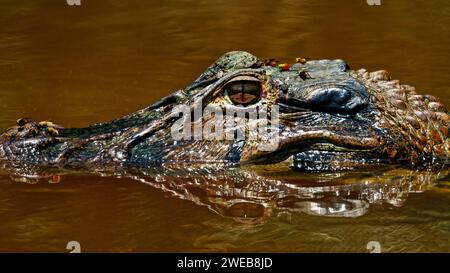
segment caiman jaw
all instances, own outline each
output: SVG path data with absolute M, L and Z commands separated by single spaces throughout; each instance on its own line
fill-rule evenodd
M 387 162 L 384 160 L 371 156 L 373 149 L 352 149 L 340 147 L 329 143 L 321 143 L 313 145 L 303 152 L 298 153 L 293 156 L 293 168 L 300 171 L 314 172 L 333 171 L 353 170 L 353 169 L 370 164 L 373 165 Z
M 316 131 L 310 131 L 285 142 L 284 146 L 288 147 L 293 145 L 299 147 L 305 146 L 303 150 L 293 155 L 293 166 L 296 170 L 307 171 L 333 171 L 353 169 L 361 165 L 368 163 L 375 163 L 380 161 L 371 157 L 371 153 L 381 146 L 383 141 L 376 133 L 361 137 L 356 135 L 342 135 L 337 132 L 328 130 L 318 130 Z M 292 147 L 285 150 L 292 150 Z
M 242 153 L 241 162 L 263 163 L 280 161 L 286 159 L 287 157 L 294 156 L 294 161 L 299 161 L 304 154 L 316 153 L 319 151 L 340 154 L 360 154 L 369 152 L 379 147 L 383 140 L 374 133 L 368 136 L 361 137 L 341 134 L 338 132 L 326 129 L 316 129 L 318 130 L 299 131 L 291 132 L 292 136 L 280 136 L 278 146 L 276 151 L 267 153 L 262 156 L 261 151 L 251 149 L 249 153 L 243 155 Z M 288 133 L 284 135 L 290 135 Z

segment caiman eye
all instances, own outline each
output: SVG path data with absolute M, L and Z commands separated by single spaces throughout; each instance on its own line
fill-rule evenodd
M 254 103 L 258 102 L 261 96 L 261 85 L 259 81 L 255 80 L 236 80 L 227 84 L 224 89 L 225 90 L 225 94 L 233 104 L 238 105 L 247 106 Z

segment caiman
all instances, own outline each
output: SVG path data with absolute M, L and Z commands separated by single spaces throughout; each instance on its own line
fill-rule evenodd
M 450 153 L 449 126 L 450 118 L 447 110 L 435 96 L 417 94 L 414 87 L 392 80 L 386 71 L 369 72 L 364 69 L 352 70 L 344 60 L 309 60 L 302 58 L 293 65 L 278 64 L 275 60 L 262 61 L 248 52 L 234 51 L 223 55 L 190 85 L 137 112 L 106 123 L 95 124 L 84 128 L 64 128 L 49 122 L 35 122 L 25 119 L 18 120 L 17 125 L 0 134 L 0 161 L 3 165 L 30 166 L 84 170 L 107 170 L 121 168 L 142 168 L 172 164 L 217 163 L 244 164 L 267 164 L 293 159 L 293 164 L 297 169 L 309 171 L 324 171 L 350 169 L 363 165 L 388 164 L 404 164 L 414 167 L 418 166 L 448 168 Z M 249 110 L 258 108 L 277 109 L 277 122 L 268 121 L 271 136 L 277 136 L 277 145 L 271 150 L 261 148 L 263 138 L 226 138 L 220 135 L 228 132 L 215 130 L 217 138 L 198 137 L 194 131 L 191 138 L 174 139 L 173 128 L 180 124 L 180 118 L 188 119 L 189 130 L 204 126 L 215 116 L 188 116 L 174 114 L 174 109 L 180 105 L 187 105 L 194 113 L 196 107 L 203 109 L 209 106 L 221 109 Z M 269 118 L 276 112 L 267 110 Z

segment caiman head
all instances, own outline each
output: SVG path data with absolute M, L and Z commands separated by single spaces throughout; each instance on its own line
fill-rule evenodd
M 56 128 L 52 123 L 36 123 L 23 121 L 0 136 L 0 157 L 3 161 L 67 167 L 104 168 L 111 166 L 148 166 L 166 164 L 216 163 L 265 164 L 279 162 L 292 158 L 296 168 L 303 170 L 322 171 L 346 169 L 358 166 L 385 163 L 404 163 L 423 166 L 447 166 L 450 155 L 450 142 L 448 134 L 450 118 L 446 109 L 436 97 L 417 94 L 414 87 L 392 80 L 386 71 L 368 72 L 363 69 L 357 71 L 351 70 L 343 60 L 328 60 L 302 61 L 293 65 L 278 65 L 273 62 L 263 62 L 247 52 L 234 51 L 223 55 L 193 83 L 145 109 L 108 123 L 96 124 L 85 128 L 73 129 Z

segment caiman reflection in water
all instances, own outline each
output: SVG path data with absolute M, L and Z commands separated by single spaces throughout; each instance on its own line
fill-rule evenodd
M 434 185 L 437 179 L 445 177 L 446 171 L 440 173 L 384 168 L 375 170 L 346 173 L 339 173 L 324 175 L 318 180 L 316 175 L 309 177 L 306 173 L 299 181 L 298 176 L 291 175 L 291 180 L 287 171 L 281 175 L 273 171 L 243 168 L 224 171 L 210 167 L 204 167 L 183 172 L 186 176 L 182 172 L 171 170 L 157 171 L 152 180 L 138 175 L 128 174 L 134 178 L 150 185 L 170 192 L 177 197 L 190 200 L 200 205 L 205 205 L 212 210 L 224 216 L 231 217 L 237 220 L 254 221 L 258 222 L 270 216 L 285 212 L 302 213 L 319 216 L 336 217 L 356 217 L 364 215 L 368 211 L 370 204 L 388 204 L 398 207 L 403 206 L 409 194 L 423 192 Z
M 211 210 L 223 216 L 232 218 L 240 222 L 251 224 L 258 224 L 264 222 L 267 218 L 288 213 L 302 213 L 315 216 L 338 217 L 358 217 L 367 213 L 371 205 L 385 205 L 399 207 L 403 206 L 410 194 L 424 192 L 437 184 L 438 180 L 449 176 L 448 170 L 438 171 L 420 171 L 407 169 L 387 167 L 321 174 L 293 173 L 286 163 L 269 166 L 250 166 L 237 168 L 232 166 L 192 165 L 177 168 L 171 167 L 158 167 L 147 169 L 131 169 L 113 174 L 100 173 L 105 176 L 127 177 L 160 189 L 172 196 L 191 201 L 202 206 L 206 206 Z M 10 178 L 18 182 L 36 184 L 34 183 L 59 182 L 68 173 L 59 171 L 46 171 L 24 167 L 20 169 L 9 170 Z M 9 175 L 4 171 L 3 175 Z

